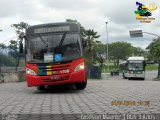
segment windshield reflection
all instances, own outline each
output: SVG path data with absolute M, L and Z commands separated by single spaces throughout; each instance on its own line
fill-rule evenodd
M 143 70 L 143 64 L 141 63 L 129 63 L 129 70 Z
M 63 38 L 63 34 L 56 34 L 52 35 L 40 36 L 29 38 L 30 44 L 30 48 L 29 46 L 30 52 L 30 57 L 31 55 L 30 62 L 45 62 L 44 59 L 44 54 L 48 53 L 53 54 L 53 56 L 57 54 L 61 54 L 62 58 L 61 62 L 62 61 L 66 61 L 76 59 L 82 57 L 82 54 L 80 38 L 79 34 L 66 34 L 64 38 L 65 39 L 61 39 Z M 56 62 L 54 60 L 54 58 L 52 62 Z M 62 40 L 64 41 L 61 41 Z

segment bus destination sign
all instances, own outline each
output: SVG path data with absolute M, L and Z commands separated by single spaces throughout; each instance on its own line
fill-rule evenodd
M 133 61 L 129 61 L 129 63 L 140 63 L 144 62 L 139 60 L 135 60 Z
M 64 26 L 62 27 L 50 27 L 46 28 L 48 27 L 42 28 L 40 28 L 34 29 L 34 32 L 35 34 L 42 33 L 57 32 L 61 32 L 70 31 L 70 27 L 68 26 Z

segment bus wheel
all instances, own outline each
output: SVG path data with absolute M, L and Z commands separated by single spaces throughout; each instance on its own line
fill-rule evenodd
M 127 79 L 127 78 L 123 72 L 123 78 L 126 79 Z
M 81 90 L 85 89 L 87 85 L 87 80 L 86 82 L 80 83 L 76 83 L 75 85 L 76 89 Z
M 76 83 L 75 85 L 78 90 L 82 90 L 86 88 L 87 83 Z
M 45 90 L 45 86 L 39 86 L 38 85 L 37 90 Z
M 142 78 L 142 80 L 145 80 L 145 78 Z
M 125 80 L 125 76 L 123 72 L 123 77 Z

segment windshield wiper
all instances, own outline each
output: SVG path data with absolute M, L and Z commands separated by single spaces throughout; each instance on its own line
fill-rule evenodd
M 42 42 L 45 46 L 47 49 L 48 47 L 48 45 L 42 37 L 40 34 L 39 36 Z
M 62 36 L 62 37 L 58 46 L 58 51 L 56 52 L 60 52 L 60 51 L 62 47 L 62 45 L 66 36 L 67 32 L 65 32 Z

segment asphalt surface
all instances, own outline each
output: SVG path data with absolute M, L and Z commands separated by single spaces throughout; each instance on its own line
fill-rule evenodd
M 25 120 L 26 119 L 34 119 L 38 120 L 43 119 L 73 119 L 78 119 L 83 118 L 82 114 L 125 114 L 125 113 L 130 114 L 147 114 L 160 113 L 160 81 L 153 81 L 152 79 L 156 76 L 157 72 L 156 71 L 146 72 L 146 80 L 131 80 L 123 79 L 122 76 L 112 76 L 105 74 L 103 78 L 107 78 L 102 80 L 88 80 L 88 84 L 86 90 L 77 90 L 72 86 L 56 86 L 51 88 L 47 88 L 47 90 L 43 91 L 39 91 L 34 87 L 28 88 L 25 82 L 13 83 L 4 83 L 0 84 L 0 113 L 3 119 L 7 115 L 18 115 L 16 114 L 22 115 L 21 119 Z M 80 117 L 72 117 L 77 114 Z M 64 115 L 71 115 L 67 117 Z

